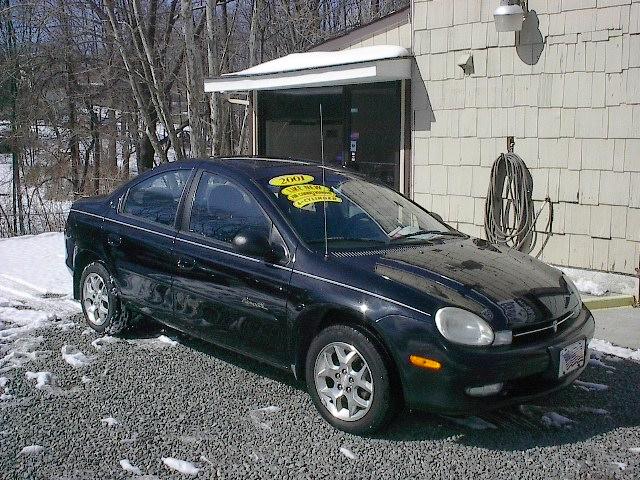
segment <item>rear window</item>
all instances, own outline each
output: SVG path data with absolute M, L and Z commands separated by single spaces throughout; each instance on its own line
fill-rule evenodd
M 127 195 L 123 209 L 123 213 L 148 221 L 169 226 L 174 224 L 179 202 L 190 174 L 191 170 L 176 170 L 155 175 L 131 187 Z

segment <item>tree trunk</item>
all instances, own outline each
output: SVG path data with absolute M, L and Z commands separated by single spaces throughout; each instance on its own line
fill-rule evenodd
M 190 128 L 191 152 L 192 156 L 199 157 L 205 157 L 207 154 L 206 143 L 206 135 L 204 125 L 203 103 L 204 101 L 204 83 L 202 71 L 202 62 L 198 48 L 195 40 L 193 18 L 193 11 L 192 0 L 181 0 L 181 13 L 183 24 L 183 31 L 185 43 L 186 61 L 187 89 L 187 103 Z
M 105 130 L 106 143 L 104 173 L 105 178 L 113 179 L 114 183 L 118 175 L 117 141 L 118 137 L 117 126 L 117 121 L 115 107 L 115 102 L 111 102 L 112 108 L 107 109 Z M 121 116 L 121 122 L 123 122 L 123 118 Z
M 206 9 L 207 56 L 208 66 L 208 74 L 211 78 L 219 76 L 220 72 L 218 65 L 217 44 L 217 40 L 215 31 L 216 9 L 216 0 L 207 0 Z M 218 94 L 214 92 L 209 95 L 210 120 L 211 126 L 211 137 L 210 144 L 212 156 L 216 156 L 219 152 L 220 140 L 220 111 L 219 98 Z

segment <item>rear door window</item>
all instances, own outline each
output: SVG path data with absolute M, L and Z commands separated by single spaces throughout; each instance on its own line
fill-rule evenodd
M 144 220 L 169 226 L 174 224 L 179 202 L 191 172 L 190 170 L 174 170 L 176 171 L 165 172 L 151 177 L 131 187 L 127 195 L 123 208 L 122 213 L 136 217 Z
M 222 242 L 231 243 L 233 239 L 240 231 L 248 229 L 258 231 L 268 236 L 271 228 L 271 221 L 264 213 L 253 197 L 235 184 L 222 176 L 204 171 L 200 179 L 193 202 L 189 226 L 189 231 Z

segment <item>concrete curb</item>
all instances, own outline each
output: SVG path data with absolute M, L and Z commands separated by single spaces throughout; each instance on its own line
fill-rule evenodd
M 635 299 L 633 295 L 609 295 L 601 297 L 591 297 L 583 298 L 583 303 L 591 310 L 610 308 L 625 307 L 635 305 Z

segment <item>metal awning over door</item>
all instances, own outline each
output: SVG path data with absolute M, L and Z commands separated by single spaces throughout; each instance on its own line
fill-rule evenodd
M 411 78 L 411 54 L 406 48 L 395 45 L 380 45 L 333 52 L 310 52 L 293 54 L 252 67 L 248 69 L 205 80 L 205 92 L 219 92 L 284 89 L 357 84 L 383 82 L 407 79 Z

